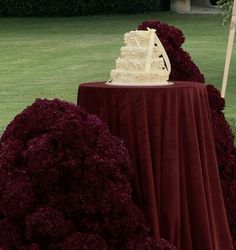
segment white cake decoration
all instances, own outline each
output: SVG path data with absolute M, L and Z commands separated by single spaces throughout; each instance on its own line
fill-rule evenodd
M 168 81 L 171 70 L 170 62 L 166 52 L 161 42 L 156 34 L 156 29 L 149 29 L 147 30 L 141 30 L 131 31 L 125 34 L 124 38 L 125 46 L 121 48 L 121 52 L 120 56 L 116 61 L 116 69 L 112 70 L 110 74 L 111 79 L 107 84 L 116 85 L 131 85 L 135 84 L 139 85 L 165 85 L 172 84 L 168 82 Z

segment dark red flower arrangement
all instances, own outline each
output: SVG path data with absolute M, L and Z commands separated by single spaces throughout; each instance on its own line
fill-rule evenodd
M 224 99 L 220 95 L 219 91 L 211 85 L 207 85 L 208 94 L 209 98 L 210 106 L 210 110 L 213 123 L 213 128 L 216 145 L 217 156 L 218 160 L 219 171 L 221 179 L 222 188 L 228 220 L 229 226 L 230 228 L 234 246 L 234 249 L 236 249 L 236 153 L 235 155 L 236 149 L 234 146 L 234 137 L 231 130 L 229 125 L 225 119 L 223 111 L 224 107 Z
M 34 104 L 27 108 L 9 124 L 0 141 L 0 250 L 9 250 L 113 250 L 117 249 L 130 250 L 140 249 L 145 250 L 170 250 L 175 249 L 171 244 L 163 240 L 156 241 L 150 236 L 151 232 L 144 215 L 136 205 L 132 202 L 130 181 L 133 171 L 128 153 L 122 141 L 110 134 L 105 124 L 95 116 L 87 114 L 83 108 L 56 99 L 51 101 L 38 99 Z
M 219 91 L 212 85 L 206 85 L 207 89 L 213 125 L 213 129 L 216 147 L 219 169 L 227 215 L 232 237 L 234 243 L 234 247 L 236 250 L 236 149 L 234 146 L 234 137 L 230 128 L 224 116 L 223 110 L 225 103 L 223 98 L 221 98 Z M 205 82 L 204 77 L 197 66 L 192 60 L 189 54 L 182 49 L 181 47 L 185 40 L 183 32 L 173 26 L 168 25 L 155 20 L 150 21 L 146 21 L 139 25 L 138 29 L 145 30 L 148 28 L 154 28 L 159 38 L 163 44 L 169 57 L 171 63 L 172 69 L 170 80 L 200 82 Z
M 190 55 L 185 51 L 181 47 L 185 40 L 184 33 L 183 35 L 182 31 L 173 26 L 168 26 L 170 25 L 154 20 L 145 21 L 137 27 L 140 30 L 145 30 L 149 27 L 150 28 L 156 29 L 156 33 L 163 45 L 167 53 L 171 63 L 171 69 L 170 80 L 179 80 L 188 81 L 190 80 L 198 82 L 204 82 L 204 77 L 197 66 L 192 60 Z

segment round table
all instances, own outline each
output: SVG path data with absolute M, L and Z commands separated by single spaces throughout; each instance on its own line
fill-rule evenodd
M 123 139 L 127 146 L 135 168 L 134 185 L 134 198 L 140 207 L 144 209 L 152 227 L 154 236 L 164 238 L 176 245 L 178 250 L 233 250 L 223 200 L 217 164 L 215 147 L 206 89 L 203 83 L 176 82 L 172 85 L 164 86 L 115 86 L 108 85 L 103 82 L 79 84 L 78 104 L 85 107 L 89 113 L 97 114 L 108 126 L 112 134 Z

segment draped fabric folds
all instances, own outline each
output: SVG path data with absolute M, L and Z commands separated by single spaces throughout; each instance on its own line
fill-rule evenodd
M 200 83 L 176 82 L 172 85 L 151 87 L 130 87 L 112 86 L 99 82 L 93 83 L 80 84 L 78 95 L 78 104 L 85 107 L 89 113 L 97 114 L 108 126 L 113 135 L 123 138 L 127 146 L 135 167 L 134 188 L 134 198 L 139 206 L 143 208 L 152 226 L 154 236 L 164 238 L 176 245 L 178 250 L 233 250 L 226 217 L 218 170 L 207 93 L 204 85 Z

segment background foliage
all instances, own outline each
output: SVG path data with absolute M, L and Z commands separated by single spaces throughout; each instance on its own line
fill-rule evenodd
M 223 16 L 223 23 L 225 23 L 230 19 L 232 11 L 233 4 L 233 0 L 220 0 L 216 2 L 218 3 L 217 4 L 219 7 Z
M 118 0 L 120 1 L 112 0 L 59 0 L 61 1 L 53 0 L 0 0 L 0 15 L 3 16 L 66 16 L 87 15 L 91 15 L 103 13 L 136 13 L 153 10 L 159 10 L 163 8 L 167 8 L 166 4 L 164 4 L 159 0 Z

